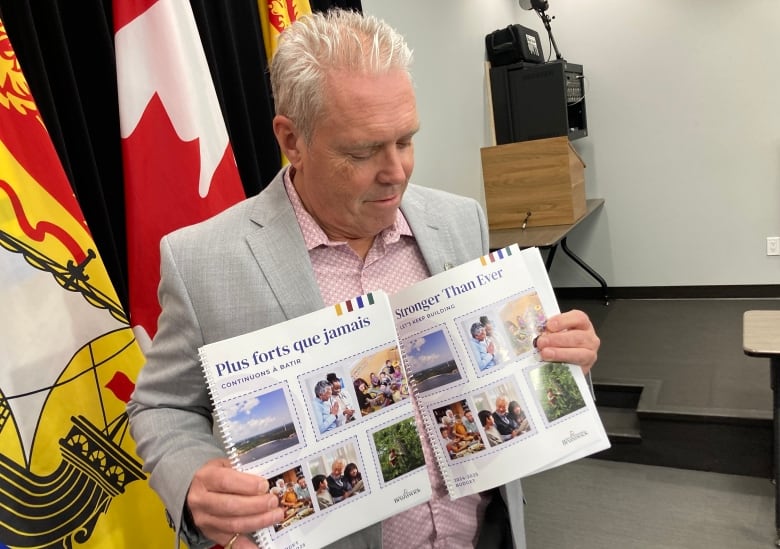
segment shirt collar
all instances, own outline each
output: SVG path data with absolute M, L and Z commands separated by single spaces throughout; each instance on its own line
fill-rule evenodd
M 284 173 L 283 178 L 285 189 L 292 206 L 299 225 L 301 228 L 306 246 L 309 251 L 320 246 L 333 246 L 343 244 L 343 242 L 339 242 L 329 239 L 317 222 L 306 210 L 292 182 L 292 173 L 295 168 L 289 167 Z M 398 241 L 401 236 L 413 236 L 411 229 L 404 215 L 399 209 L 393 224 L 381 231 L 380 238 L 388 245 Z

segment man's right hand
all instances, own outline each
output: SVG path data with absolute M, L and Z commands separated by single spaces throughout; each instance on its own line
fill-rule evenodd
M 232 545 L 233 549 L 247 549 L 257 547 L 248 535 L 257 530 L 281 522 L 284 518 L 284 510 L 280 507 L 278 498 L 269 492 L 269 482 L 264 478 L 238 471 L 232 467 L 227 458 L 209 461 L 196 472 L 187 495 L 187 504 L 195 524 L 206 537 L 225 546 L 236 533 L 246 534 L 239 537 Z

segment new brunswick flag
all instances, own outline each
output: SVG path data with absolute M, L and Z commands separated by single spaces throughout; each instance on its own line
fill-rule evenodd
M 267 58 L 269 62 L 272 58 L 277 48 L 278 38 L 282 31 L 291 25 L 300 16 L 311 13 L 311 9 L 309 0 L 258 0 L 258 6 L 260 14 L 261 24 Z
M 269 64 L 277 48 L 279 35 L 300 16 L 312 13 L 309 0 L 257 0 L 266 55 Z M 282 154 L 282 164 L 288 164 L 287 160 Z
M 174 536 L 165 521 L 161 502 L 149 488 L 127 428 L 126 405 L 143 358 L 30 93 L 3 26 L 0 21 L 0 528 L 0 547 L 39 548 L 132 549 L 167 546 Z

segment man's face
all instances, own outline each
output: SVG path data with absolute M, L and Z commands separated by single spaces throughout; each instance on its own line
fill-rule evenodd
M 290 163 L 295 167 L 294 185 L 305 207 L 331 239 L 339 241 L 370 239 L 393 223 L 414 166 L 412 138 L 419 126 L 413 87 L 404 71 L 396 71 L 380 76 L 361 76 L 340 71 L 330 75 L 326 85 L 325 113 L 316 126 L 310 143 L 306 144 L 301 136 L 296 142 L 300 154 Z
M 479 341 L 483 341 L 484 340 L 486 336 L 485 330 L 484 328 L 480 328 L 476 330 L 473 337 Z
M 502 400 L 501 400 L 496 403 L 496 411 L 501 415 L 505 415 L 507 411 L 507 402 Z
M 343 467 L 340 463 L 336 463 L 332 465 L 332 476 L 336 478 L 338 478 L 342 476 L 343 472 Z
M 327 387 L 322 390 L 322 391 L 319 397 L 323 402 L 327 401 L 331 398 L 332 394 L 332 392 L 331 387 Z

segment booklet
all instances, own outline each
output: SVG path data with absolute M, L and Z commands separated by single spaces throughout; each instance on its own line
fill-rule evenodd
M 225 447 L 235 468 L 267 478 L 285 510 L 284 521 L 255 533 L 255 541 L 264 548 L 311 549 L 320 547 L 429 499 L 431 488 L 411 402 L 410 388 L 402 367 L 396 332 L 387 294 L 377 291 L 261 330 L 203 346 L 199 352 Z
M 538 248 L 519 249 L 516 244 L 428 278 L 390 297 L 407 375 L 450 494 L 453 499 L 484 490 L 609 448 L 609 440 L 598 415 L 586 377 L 579 366 L 543 362 L 533 342 L 544 331 L 546 320 L 560 311 Z

